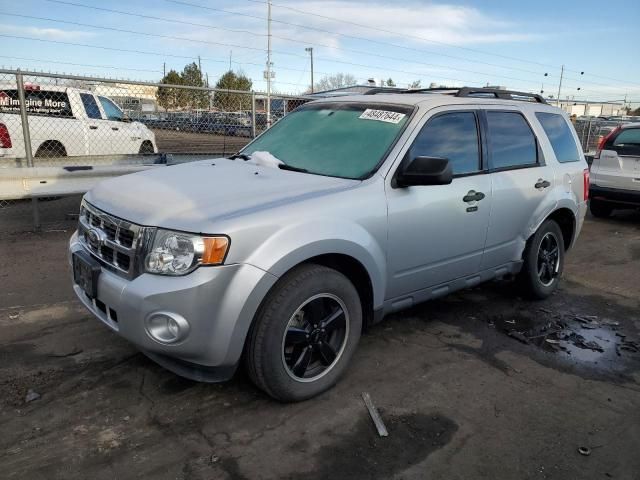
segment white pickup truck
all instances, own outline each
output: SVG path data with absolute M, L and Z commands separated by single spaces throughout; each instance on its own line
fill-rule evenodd
M 40 86 L 32 84 L 25 84 L 25 99 L 28 117 L 32 151 L 35 157 L 53 157 L 99 155 L 146 154 L 157 152 L 154 133 L 141 123 L 130 121 L 118 106 L 108 98 L 87 90 L 63 86 Z M 16 85 L 0 85 L 0 158 L 22 158 L 26 155 L 20 111 L 20 102 Z

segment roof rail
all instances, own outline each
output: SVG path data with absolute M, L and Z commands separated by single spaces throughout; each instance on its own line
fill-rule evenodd
M 461 87 L 454 96 L 461 97 L 487 97 L 511 100 L 526 101 L 546 104 L 547 103 L 541 95 L 525 92 L 506 90 L 482 87 L 481 88 Z
M 380 93 L 391 93 L 393 92 L 402 94 L 423 93 L 438 93 L 462 97 L 491 98 L 521 101 L 535 102 L 545 104 L 547 103 L 542 96 L 534 93 L 506 90 L 483 87 L 476 88 L 470 87 L 438 87 L 400 90 L 381 87 L 379 88 L 373 88 L 365 93 L 367 95 L 374 95 Z
M 404 93 L 405 91 L 401 89 L 394 87 L 372 87 L 372 88 L 363 93 L 363 95 L 374 95 L 380 93 Z

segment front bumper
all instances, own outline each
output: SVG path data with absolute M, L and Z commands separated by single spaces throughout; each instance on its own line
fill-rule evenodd
M 76 283 L 73 288 L 80 301 L 99 319 L 117 333 L 134 344 L 151 358 L 167 368 L 181 375 L 200 380 L 221 381 L 231 376 L 241 356 L 245 338 L 259 304 L 278 278 L 273 275 L 249 264 L 236 264 L 213 267 L 202 267 L 185 276 L 175 277 L 147 274 L 142 274 L 131 281 L 103 268 L 98 279 L 97 299 L 91 300 Z M 186 338 L 175 344 L 160 344 L 149 335 L 145 327 L 145 320 L 150 315 L 159 311 L 172 312 L 185 318 L 189 323 L 190 329 Z M 70 240 L 69 253 L 83 249 L 75 233 Z
M 636 191 L 632 190 L 626 190 L 606 187 L 602 187 L 591 183 L 589 191 L 589 195 L 591 199 L 607 201 L 613 203 L 624 204 L 634 206 L 640 206 L 640 190 Z

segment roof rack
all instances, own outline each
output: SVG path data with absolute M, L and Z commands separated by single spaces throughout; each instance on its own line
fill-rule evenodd
M 510 100 L 534 102 L 545 104 L 547 103 L 541 95 L 532 93 L 483 87 L 476 88 L 470 87 L 436 87 L 434 88 L 427 88 L 400 90 L 396 89 L 380 88 L 374 88 L 366 92 L 365 95 L 372 95 L 380 93 L 388 93 L 393 92 L 402 94 L 423 93 L 437 93 L 451 95 L 458 97 L 493 98 Z

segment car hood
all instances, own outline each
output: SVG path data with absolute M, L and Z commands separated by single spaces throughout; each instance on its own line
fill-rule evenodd
M 86 194 L 85 199 L 98 208 L 116 216 L 141 225 L 154 226 L 193 232 L 215 233 L 211 228 L 223 221 L 320 196 L 327 195 L 359 185 L 360 181 L 315 175 L 250 164 L 243 161 L 220 158 L 189 163 L 176 166 L 158 166 L 146 171 L 117 177 L 101 182 Z

